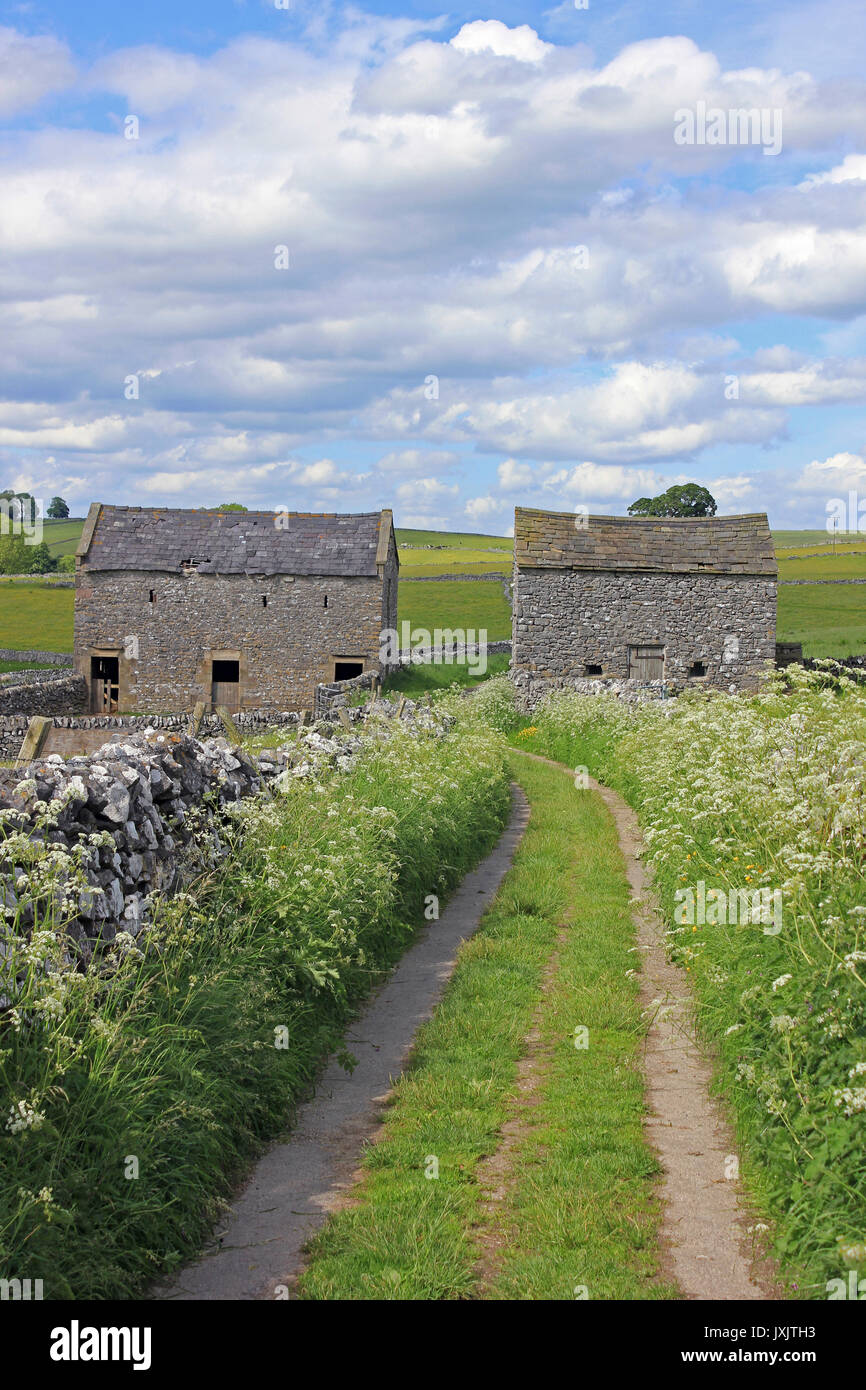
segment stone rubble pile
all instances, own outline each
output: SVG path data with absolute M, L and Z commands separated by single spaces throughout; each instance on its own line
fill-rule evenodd
M 136 938 L 148 921 L 152 896 L 175 893 L 198 872 L 219 862 L 228 851 L 230 806 L 270 788 L 283 792 L 296 780 L 350 771 L 360 750 L 372 740 L 388 740 L 397 725 L 413 733 L 445 734 L 455 719 L 415 702 L 379 699 L 373 708 L 346 709 L 345 724 L 321 721 L 292 731 L 276 746 L 254 755 L 222 738 L 195 739 L 185 733 L 167 733 L 154 729 L 120 735 L 90 756 L 68 758 L 51 755 L 20 770 L 0 769 L 0 911 L 24 933 L 33 923 L 33 908 L 28 905 L 29 877 L 3 844 L 16 831 L 49 847 L 85 846 L 83 864 L 87 885 L 79 894 L 76 918 L 69 931 L 87 962 L 98 942 L 110 943 L 121 930 Z

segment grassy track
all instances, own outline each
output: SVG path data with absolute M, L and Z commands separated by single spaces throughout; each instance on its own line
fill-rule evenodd
M 17 671 L 40 669 L 51 669 L 46 663 L 42 663 L 4 660 L 0 662 L 0 673 L 7 673 Z
M 419 1034 L 411 1069 L 398 1083 L 381 1142 L 369 1149 L 358 1204 L 336 1215 L 315 1239 L 299 1296 L 309 1299 L 573 1299 L 582 1285 L 590 1298 L 661 1298 L 672 1291 L 657 1280 L 655 1160 L 644 1142 L 641 1123 L 644 1108 L 639 1049 L 644 1032 L 635 982 L 625 974 L 636 965 L 627 889 L 614 826 L 598 797 L 574 790 L 568 775 L 514 755 L 514 772 L 533 804 L 530 825 L 496 902 L 477 933 L 461 950 L 455 975 L 440 1008 Z M 515 1074 L 533 1023 L 540 1031 L 541 1072 L 537 1104 L 528 1107 L 504 1202 L 492 1213 L 478 1183 L 482 1161 L 498 1149 L 502 1125 L 515 1114 Z M 509 1245 L 501 1263 L 482 1259 L 485 1241 L 505 1235 Z M 546 964 L 557 947 L 557 966 L 536 1019 Z M 589 1028 L 589 1048 L 575 1048 L 575 1027 Z M 439 1178 L 425 1177 L 435 1157 Z

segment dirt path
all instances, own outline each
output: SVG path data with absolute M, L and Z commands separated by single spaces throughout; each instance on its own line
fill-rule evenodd
M 639 856 L 643 843 L 636 814 L 619 794 L 589 778 L 589 786 L 602 797 L 614 819 L 633 897 L 638 946 L 642 954 L 641 1003 L 651 1020 L 645 1054 L 649 1114 L 646 1124 L 649 1138 L 663 1168 L 661 1194 L 664 1204 L 662 1236 L 669 1273 L 688 1300 L 765 1299 L 775 1297 L 770 1272 L 753 1264 L 746 1226 L 749 1219 L 738 1184 L 730 1175 L 737 1162 L 732 1133 L 708 1093 L 713 1072 L 693 1034 L 691 996 L 685 972 L 667 961 L 663 926 L 647 872 Z M 572 773 L 566 766 L 521 750 L 523 755 Z
M 257 1165 L 249 1182 L 233 1203 L 212 1248 L 197 1262 L 187 1267 L 172 1284 L 155 1292 L 157 1298 L 175 1300 L 247 1300 L 286 1297 L 303 1265 L 303 1246 L 355 1182 L 364 1146 L 377 1129 L 393 1079 L 403 1070 L 417 1029 L 431 1015 L 454 968 L 459 944 L 473 934 L 497 893 L 529 820 L 529 805 L 522 791 L 515 786 L 510 821 L 493 852 L 464 880 L 437 921 L 425 929 L 346 1034 L 346 1047 L 359 1061 L 351 1075 L 332 1060 L 320 1080 L 315 1097 L 299 1109 L 296 1126 L 287 1140 L 272 1147 Z

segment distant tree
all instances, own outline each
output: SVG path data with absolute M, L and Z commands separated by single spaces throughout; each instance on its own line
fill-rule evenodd
M 234 502 L 222 504 L 212 510 L 225 511 L 247 512 L 247 507 L 239 503 Z
M 692 517 L 715 516 L 717 508 L 716 501 L 705 487 L 694 483 L 682 485 L 673 485 L 665 492 L 654 498 L 640 498 L 628 508 L 629 515 L 657 517 Z
M 60 557 L 57 563 L 58 572 L 65 573 L 75 573 L 75 556 L 72 554 L 67 554 Z
M 54 571 L 57 567 L 57 560 L 52 554 L 46 542 L 41 540 L 37 545 L 24 547 L 28 553 L 29 562 L 23 572 L 34 574 L 44 574 Z
M 54 519 L 64 519 L 69 517 L 69 506 L 62 497 L 56 496 L 51 499 L 46 513 L 47 517 Z

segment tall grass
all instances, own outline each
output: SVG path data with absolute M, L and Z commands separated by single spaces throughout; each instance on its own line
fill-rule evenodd
M 46 1298 L 101 1299 L 132 1296 L 197 1252 L 229 1193 L 265 1140 L 287 1127 L 293 1104 L 309 1085 L 324 1054 L 339 1045 L 345 1023 L 369 987 L 403 950 L 420 918 L 425 896 L 446 893 L 496 839 L 508 810 L 508 788 L 500 746 L 466 726 L 442 739 L 401 734 L 362 757 L 356 772 L 319 783 L 302 782 L 272 801 L 245 805 L 231 859 L 159 913 L 146 945 L 121 935 L 98 973 L 81 974 L 64 963 L 64 933 L 47 925 L 29 943 L 8 933 L 5 987 L 17 1004 L 0 1025 L 0 1277 L 43 1278 Z M 47 995 L 57 996 L 55 1007 L 40 1007 Z

